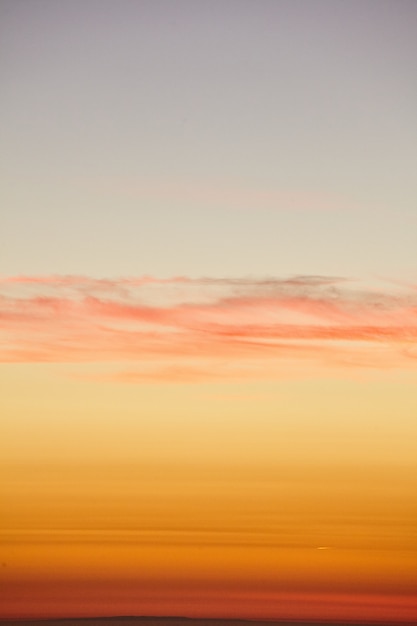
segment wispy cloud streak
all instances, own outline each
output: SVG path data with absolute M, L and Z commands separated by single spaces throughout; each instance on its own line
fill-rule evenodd
M 80 276 L 19 276 L 0 279 L 1 362 L 135 362 L 135 371 L 118 373 L 114 379 L 130 381 L 169 380 L 178 382 L 259 377 L 275 377 L 289 363 L 313 362 L 327 368 L 346 366 L 383 368 L 394 367 L 415 367 L 415 349 L 417 342 L 417 296 L 414 288 L 395 293 L 355 288 L 353 282 L 338 277 L 300 276 L 285 279 L 203 278 L 175 277 L 167 280 L 147 276 L 116 279 L 99 279 Z

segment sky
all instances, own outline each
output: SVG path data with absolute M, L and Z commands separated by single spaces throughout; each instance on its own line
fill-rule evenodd
M 0 618 L 125 615 L 413 621 L 417 616 L 415 575 L 417 568 L 417 425 L 416 118 L 417 4 L 412 0 L 70 0 L 0 0 L 1 161 L 0 216 L 0 373 L 2 522 L 0 529 Z

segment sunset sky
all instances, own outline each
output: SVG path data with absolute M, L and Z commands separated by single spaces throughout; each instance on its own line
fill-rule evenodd
M 1 159 L 0 218 L 0 469 L 1 473 L 0 618 L 142 615 L 411 622 L 417 619 L 417 127 L 417 2 L 408 0 L 0 0 Z

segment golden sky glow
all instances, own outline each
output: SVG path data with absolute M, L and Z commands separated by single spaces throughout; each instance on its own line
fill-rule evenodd
M 2 582 L 6 593 L 6 615 L 68 615 L 105 613 L 164 614 L 181 614 L 218 616 L 363 618 L 362 609 L 369 618 L 408 619 L 413 615 L 415 583 L 415 507 L 412 503 L 417 485 L 411 467 L 287 465 L 161 464 L 117 465 L 49 463 L 9 465 L 5 493 L 8 506 L 2 533 Z M 19 600 L 23 590 L 27 596 L 23 612 Z M 108 604 L 100 603 L 104 588 Z
M 5 385 L 1 403 L 4 414 L 2 444 L 2 549 L 3 615 L 8 616 L 135 614 L 256 617 L 411 619 L 415 612 L 416 531 L 416 466 L 414 457 L 417 407 L 414 374 L 408 371 L 392 374 L 369 372 L 351 377 L 315 378 L 312 369 L 308 377 L 261 382 L 138 384 L 111 381 L 94 364 L 80 368 L 49 364 L 13 364 L 13 370 L 2 366 Z

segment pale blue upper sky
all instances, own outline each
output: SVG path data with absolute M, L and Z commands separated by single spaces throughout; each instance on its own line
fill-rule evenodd
M 416 123 L 417 1 L 409 0 L 168 0 L 1 0 L 1 134 L 2 156 L 0 262 L 1 274 L 86 274 L 108 276 L 140 274 L 210 276 L 321 274 L 371 278 L 376 275 L 415 281 L 417 240 Z

